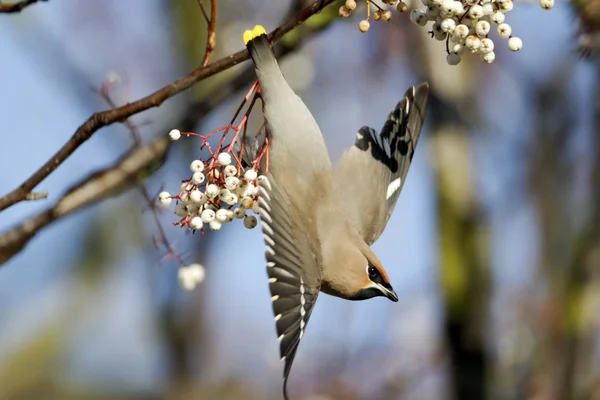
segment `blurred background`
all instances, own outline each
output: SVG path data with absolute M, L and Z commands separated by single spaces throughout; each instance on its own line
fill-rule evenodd
M 334 160 L 351 144 L 360 125 L 379 127 L 409 85 L 428 80 L 432 90 L 426 123 L 407 181 L 386 231 L 373 247 L 386 268 L 401 301 L 393 303 L 384 298 L 355 303 L 321 295 L 291 372 L 289 387 L 293 399 L 600 399 L 600 155 L 599 64 L 594 55 L 584 60 L 579 55 L 577 8 L 560 1 L 549 13 L 524 0 L 506 18 L 525 45 L 519 53 L 509 53 L 503 40 L 496 43 L 496 62 L 487 66 L 470 56 L 454 67 L 446 65 L 444 43 L 432 40 L 404 14 L 394 12 L 392 21 L 374 23 L 366 35 L 356 29 L 363 12 L 355 11 L 350 19 L 338 19 L 336 2 L 278 43 L 285 76 L 311 109 L 323 132 Z M 170 226 L 177 218 L 168 212 L 160 217 L 171 241 L 184 261 L 203 263 L 207 278 L 194 292 L 185 292 L 177 282 L 177 263 L 152 245 L 158 228 L 137 190 L 130 190 L 49 226 L 0 269 L 0 399 L 281 399 L 282 372 L 265 271 L 261 233 L 237 223 L 201 238 Z M 118 77 L 117 104 L 135 100 L 184 75 L 202 63 L 207 26 L 195 0 L 53 0 L 0 19 L 1 93 L 0 195 L 13 190 L 54 153 L 92 113 L 108 107 L 95 91 L 109 76 Z M 145 142 L 176 128 L 205 132 L 227 124 L 253 78 L 237 79 L 250 65 L 246 62 L 197 85 L 156 108 L 133 117 Z M 21 203 L 0 213 L 1 232 L 43 209 L 80 178 L 117 160 L 131 144 L 128 130 L 120 124 L 100 130 L 38 188 L 50 190 L 49 200 Z M 242 32 L 259 22 L 272 31 L 302 5 L 302 1 L 219 0 L 215 60 L 243 48 Z M 189 176 L 189 162 L 200 155 L 195 139 L 182 139 L 172 145 L 166 164 L 144 182 L 150 193 L 179 191 L 179 181 Z

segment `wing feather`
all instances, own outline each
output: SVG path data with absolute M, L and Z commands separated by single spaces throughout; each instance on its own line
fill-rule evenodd
M 287 400 L 287 380 L 300 341 L 302 337 L 319 293 L 321 280 L 318 241 L 310 239 L 310 230 L 306 223 L 306 218 L 301 218 L 293 203 L 277 183 L 270 176 L 261 183 L 259 200 L 262 229 L 267 247 L 266 255 L 269 284 L 273 302 L 273 310 L 275 317 L 277 334 L 280 342 L 280 356 L 285 361 L 284 374 L 284 395 Z
M 389 115 L 380 133 L 365 125 L 359 129 L 354 146 L 345 154 L 336 166 L 334 174 L 337 191 L 341 198 L 348 200 L 341 205 L 365 242 L 370 245 L 381 235 L 392 213 L 406 178 L 420 134 L 425 114 L 428 95 L 428 84 L 424 83 L 416 87 L 409 88 L 394 110 Z

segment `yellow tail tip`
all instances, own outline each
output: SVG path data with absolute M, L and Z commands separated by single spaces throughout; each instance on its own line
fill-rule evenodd
M 248 42 L 257 37 L 263 34 L 267 34 L 265 28 L 261 25 L 257 25 L 251 30 L 246 30 L 243 35 L 244 43 L 244 44 L 248 44 Z

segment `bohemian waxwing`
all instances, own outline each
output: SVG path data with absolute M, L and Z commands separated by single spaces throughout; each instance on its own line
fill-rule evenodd
M 267 270 L 282 360 L 285 360 L 283 395 L 288 400 L 286 384 L 295 354 L 320 291 L 349 300 L 363 300 L 382 295 L 395 302 L 398 298 L 381 263 L 369 247 L 382 233 L 393 210 L 407 174 L 424 119 L 428 93 L 428 83 L 409 88 L 388 118 L 379 134 L 374 129 L 365 126 L 358 131 L 354 145 L 333 169 L 320 129 L 306 106 L 290 87 L 281 72 L 263 27 L 258 26 L 244 33 L 244 40 L 252 58 L 259 81 L 269 147 L 269 169 L 260 185 L 259 205 L 266 250 Z

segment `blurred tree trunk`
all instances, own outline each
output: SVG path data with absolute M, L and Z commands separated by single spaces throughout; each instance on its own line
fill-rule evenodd
M 431 128 L 431 156 L 437 184 L 436 197 L 439 239 L 439 276 L 444 307 L 443 332 L 445 344 L 449 356 L 450 397 L 459 400 L 484 400 L 488 398 L 487 383 L 489 360 L 485 345 L 485 328 L 487 323 L 488 303 L 491 282 L 489 261 L 488 226 L 474 183 L 475 173 L 472 164 L 471 140 L 463 116 L 459 114 L 459 109 L 468 109 L 473 121 L 478 119 L 478 108 L 472 97 L 476 80 L 473 75 L 477 73 L 477 65 L 466 59 L 458 66 L 450 67 L 446 65 L 445 53 L 439 50 L 439 42 L 432 40 L 421 28 L 416 35 L 410 31 L 405 37 L 412 37 L 417 43 L 407 44 L 413 49 L 421 49 L 420 57 L 412 58 L 413 69 L 427 77 L 432 88 L 427 118 Z
M 488 239 L 487 223 L 483 217 L 473 184 L 473 169 L 471 163 L 471 151 L 468 134 L 465 127 L 450 123 L 444 118 L 439 105 L 434 104 L 430 109 L 430 118 L 435 124 L 433 131 L 433 153 L 437 186 L 437 202 L 440 260 L 440 279 L 445 309 L 443 328 L 446 344 L 449 354 L 454 398 L 462 400 L 475 399 L 481 400 L 487 398 L 486 381 L 488 365 L 484 339 L 489 292 L 489 272 L 487 244 Z
M 547 85 L 539 89 L 537 94 L 538 118 L 531 156 L 531 193 L 538 216 L 540 235 L 540 261 L 539 274 L 548 287 L 540 322 L 540 330 L 545 335 L 541 338 L 537 359 L 537 368 L 532 388 L 532 395 L 550 399 L 591 399 L 594 387 L 594 346 L 598 317 L 594 304 L 597 300 L 598 280 L 600 222 L 600 208 L 598 202 L 600 194 L 600 88 L 596 82 L 595 127 L 591 139 L 594 143 L 590 155 L 590 177 L 585 207 L 577 207 L 581 200 L 577 198 L 576 171 L 585 167 L 581 157 L 574 157 L 569 150 L 576 138 L 574 109 L 569 108 L 570 101 L 566 94 L 571 83 L 572 69 L 568 66 L 551 79 Z

